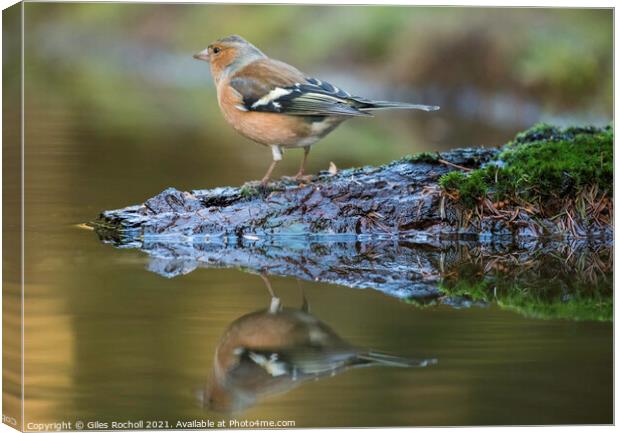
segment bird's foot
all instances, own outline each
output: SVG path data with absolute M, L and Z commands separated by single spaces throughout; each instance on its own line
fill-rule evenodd
M 297 176 L 283 176 L 280 180 L 280 182 L 291 185 L 295 184 L 308 183 L 312 180 L 314 176 L 310 175 L 305 175 L 299 176 L 295 175 Z
M 305 175 L 304 172 L 298 172 L 293 178 L 294 180 L 299 182 L 302 183 L 308 183 L 315 177 L 312 175 Z

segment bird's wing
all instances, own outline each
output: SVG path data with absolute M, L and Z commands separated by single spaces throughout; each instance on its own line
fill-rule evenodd
M 356 357 L 356 351 L 349 347 L 343 347 L 327 348 L 315 346 L 304 346 L 283 348 L 277 350 L 257 349 L 246 349 L 241 357 L 242 362 L 250 362 L 266 371 L 269 375 L 276 377 L 286 375 L 319 375 L 331 372 L 348 366 L 368 362 Z
M 312 78 L 304 77 L 302 73 L 291 66 L 281 62 L 269 59 L 261 59 L 250 64 L 239 71 L 231 77 L 230 84 L 241 96 L 243 100 L 242 108 L 248 111 L 267 112 L 303 116 L 328 116 L 332 115 L 347 116 L 371 116 L 355 107 L 359 103 L 350 94 L 326 82 Z
M 271 59 L 259 59 L 248 64 L 231 76 L 230 84 L 243 98 L 243 102 L 249 107 L 276 89 L 281 88 L 288 88 L 296 83 L 304 80 L 304 75 L 295 68 L 285 63 Z

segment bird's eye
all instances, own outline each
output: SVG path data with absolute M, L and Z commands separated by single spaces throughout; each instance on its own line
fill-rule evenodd
M 222 49 L 218 47 L 214 47 L 213 49 L 213 53 L 216 54 L 218 54 L 221 50 Z

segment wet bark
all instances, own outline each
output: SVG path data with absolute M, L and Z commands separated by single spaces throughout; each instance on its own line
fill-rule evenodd
M 223 236 L 322 235 L 346 234 L 351 235 L 402 235 L 442 233 L 453 232 L 450 222 L 442 216 L 440 207 L 441 195 L 437 182 L 440 176 L 455 168 L 438 162 L 419 163 L 402 160 L 380 167 L 366 167 L 341 171 L 337 174 L 321 173 L 305 184 L 290 180 L 282 180 L 271 183 L 266 187 L 248 185 L 238 188 L 230 187 L 184 192 L 169 188 L 141 205 L 103 212 L 98 223 L 112 229 L 147 235 L 198 235 Z M 498 151 L 491 149 L 468 149 L 442 153 L 441 158 L 454 164 L 474 168 L 485 162 Z
M 110 231 L 109 236 L 147 237 L 164 235 L 168 237 L 205 236 L 209 238 L 230 237 L 255 239 L 282 236 L 304 236 L 314 238 L 327 238 L 345 235 L 360 238 L 405 238 L 420 242 L 436 239 L 492 239 L 497 242 L 511 242 L 515 239 L 535 239 L 552 236 L 564 239 L 571 238 L 574 234 L 558 227 L 557 222 L 516 210 L 512 218 L 478 217 L 444 194 L 438 184 L 438 179 L 449 171 L 480 167 L 498 153 L 498 149 L 475 148 L 454 150 L 426 158 L 404 159 L 382 166 L 343 170 L 334 175 L 322 172 L 307 181 L 301 183 L 291 179 L 275 181 L 264 188 L 257 184 L 185 192 L 169 188 L 142 204 L 103 212 L 95 224 L 100 231 Z M 581 234 L 607 244 L 613 235 L 611 227 L 586 226 L 586 232 Z

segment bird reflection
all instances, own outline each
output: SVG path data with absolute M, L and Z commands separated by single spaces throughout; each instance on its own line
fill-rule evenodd
M 327 325 L 311 314 L 305 296 L 301 308 L 285 308 L 275 295 L 267 278 L 262 276 L 272 298 L 269 308 L 244 315 L 230 324 L 219 342 L 215 352 L 213 368 L 201 397 L 204 408 L 222 412 L 237 412 L 251 407 L 264 397 L 288 392 L 307 381 L 333 376 L 351 368 L 374 366 L 399 367 L 423 367 L 436 363 L 436 359 L 414 360 L 353 346 L 339 336 Z

